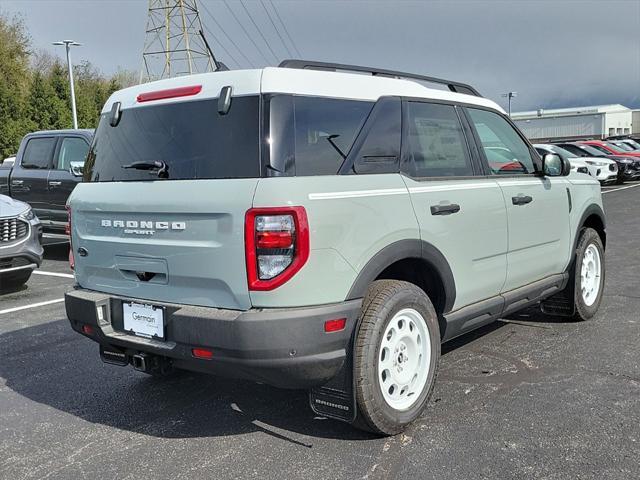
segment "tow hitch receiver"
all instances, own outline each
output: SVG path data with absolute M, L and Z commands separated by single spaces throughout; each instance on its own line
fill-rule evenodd
M 152 355 L 141 352 L 142 353 L 135 354 L 131 356 L 132 364 L 135 370 L 153 374 L 166 375 L 172 371 L 172 366 L 170 360 L 164 357 Z

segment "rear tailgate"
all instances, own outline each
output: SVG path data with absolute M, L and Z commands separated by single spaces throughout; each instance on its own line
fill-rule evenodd
M 245 213 L 250 207 L 258 179 L 231 179 L 201 180 L 86 183 L 78 185 L 70 200 L 72 211 L 72 242 L 75 255 L 76 280 L 81 287 L 102 292 L 147 300 L 242 310 L 250 308 L 246 274 L 243 232 Z

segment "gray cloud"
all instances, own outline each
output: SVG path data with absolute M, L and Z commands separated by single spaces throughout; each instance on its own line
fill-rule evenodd
M 640 108 L 640 0 L 562 1 L 545 0 L 481 1 L 327 1 L 273 1 L 297 46 L 305 58 L 370 65 L 446 77 L 473 84 L 486 96 L 504 104 L 499 93 L 513 90 L 519 92 L 513 108 L 519 110 L 592 104 L 619 103 Z M 108 74 L 120 67 L 136 70 L 140 69 L 147 1 L 4 0 L 0 7 L 9 12 L 21 12 L 25 17 L 36 47 L 51 49 L 49 42 L 68 36 L 86 45 L 75 52 L 76 57 L 90 60 Z M 259 65 L 272 64 L 256 51 L 222 1 L 201 0 L 252 62 Z M 259 2 L 245 0 L 246 5 L 279 58 L 289 57 Z M 216 37 L 209 40 L 215 47 L 219 39 L 243 68 L 249 66 L 201 8 L 203 21 Z M 239 2 L 229 0 L 229 4 L 256 41 L 261 40 Z M 232 66 L 235 62 L 218 47 L 219 58 Z

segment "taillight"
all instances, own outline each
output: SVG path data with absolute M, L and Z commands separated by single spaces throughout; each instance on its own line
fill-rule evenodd
M 275 207 L 273 208 L 255 208 L 248 211 L 245 218 L 245 241 L 248 284 L 250 290 L 271 290 L 283 284 L 299 271 L 306 262 L 309 255 L 309 233 L 306 212 L 303 207 Z

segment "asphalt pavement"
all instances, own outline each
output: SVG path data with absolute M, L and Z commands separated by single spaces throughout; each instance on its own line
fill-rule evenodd
M 437 386 L 423 417 L 403 435 L 382 439 L 357 431 L 348 425 L 317 417 L 310 411 L 305 392 L 281 390 L 258 384 L 189 373 L 158 380 L 128 368 L 106 365 L 100 361 L 96 344 L 70 330 L 61 299 L 74 282 L 67 265 L 66 246 L 46 247 L 46 261 L 24 289 L 0 295 L 0 479 L 86 478 L 150 478 L 371 479 L 390 478 L 483 479 L 640 479 L 640 243 L 640 188 L 605 187 L 604 201 L 608 224 L 606 289 L 602 306 L 596 318 L 581 324 L 528 311 L 489 326 L 444 346 Z

